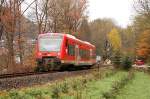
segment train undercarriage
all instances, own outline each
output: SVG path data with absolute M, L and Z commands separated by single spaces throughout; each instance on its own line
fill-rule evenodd
M 59 59 L 55 57 L 44 57 L 41 59 L 37 59 L 37 66 L 35 70 L 35 71 L 39 72 L 48 71 L 56 70 L 60 70 L 61 66 L 61 63 L 60 59 Z

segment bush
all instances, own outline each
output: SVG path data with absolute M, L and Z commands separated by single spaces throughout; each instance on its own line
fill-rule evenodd
M 81 82 L 80 79 L 78 79 L 74 80 L 74 82 L 72 84 L 72 89 L 76 91 L 80 89 Z
M 68 84 L 66 80 L 65 82 L 60 85 L 60 90 L 61 88 L 62 93 L 68 93 L 69 91 L 69 82 Z
M 15 98 L 20 99 L 21 99 L 22 96 L 16 91 L 14 90 L 10 92 L 9 95 L 11 98 L 12 99 L 17 99 Z
M 35 90 L 33 89 L 28 92 L 25 92 L 25 95 L 30 96 L 36 98 L 44 99 L 42 98 L 43 96 L 43 92 L 40 90 Z M 22 98 L 21 97 L 21 99 L 22 99 Z M 26 99 L 26 98 L 25 97 L 25 99 Z M 28 99 L 28 98 L 27 97 L 27 99 Z
M 112 89 L 106 92 L 105 92 L 102 94 L 104 99 L 116 99 L 116 97 L 119 92 L 123 87 L 124 89 L 124 87 L 129 81 L 133 79 L 134 75 L 132 71 L 131 73 L 129 72 L 128 76 L 125 76 L 121 79 L 117 81 L 116 80 L 112 86 Z
M 53 85 L 51 98 L 54 99 L 59 99 L 60 97 L 60 96 L 61 91 L 59 85 L 55 85 L 54 87 Z
M 132 66 L 132 59 L 127 56 L 125 56 L 122 61 L 122 68 L 125 70 L 129 70 Z
M 112 61 L 112 62 L 115 67 L 115 68 L 119 68 L 121 64 L 121 54 L 118 50 L 117 52 L 115 52 L 112 58 L 113 58 Z

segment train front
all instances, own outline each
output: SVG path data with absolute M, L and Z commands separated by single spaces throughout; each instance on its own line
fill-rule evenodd
M 60 62 L 61 52 L 63 41 L 63 35 L 54 33 L 48 33 L 46 34 L 41 34 L 39 35 L 36 47 L 36 56 L 37 66 L 36 71 L 42 71 L 57 70 L 60 68 L 61 60 Z

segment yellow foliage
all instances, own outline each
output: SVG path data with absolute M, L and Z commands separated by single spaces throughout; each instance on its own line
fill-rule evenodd
M 108 35 L 108 39 L 111 44 L 113 48 L 113 50 L 116 50 L 114 51 L 120 50 L 121 46 L 121 38 L 119 34 L 119 33 L 116 28 L 113 28 L 109 34 Z

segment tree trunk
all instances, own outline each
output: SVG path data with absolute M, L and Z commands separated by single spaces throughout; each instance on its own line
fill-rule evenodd
M 17 2 L 17 6 L 18 4 L 17 8 L 18 12 L 17 10 L 18 14 L 18 31 L 19 35 L 18 36 L 18 40 L 19 52 L 20 64 L 23 65 L 23 51 L 22 44 L 22 40 L 21 36 L 22 38 L 21 31 L 21 14 L 20 16 L 21 10 L 21 6 L 19 6 L 19 2 Z
M 13 37 L 12 33 L 6 33 L 7 42 L 8 54 L 8 70 L 9 68 L 12 72 L 13 70 L 13 68 L 15 64 L 14 59 L 14 50 L 13 41 Z
M 19 16 L 18 22 L 19 20 L 18 25 L 19 23 L 18 32 L 19 33 L 18 37 L 19 41 L 18 39 L 19 52 L 20 62 L 21 65 L 23 65 L 23 50 L 22 45 L 21 32 L 21 21 Z

